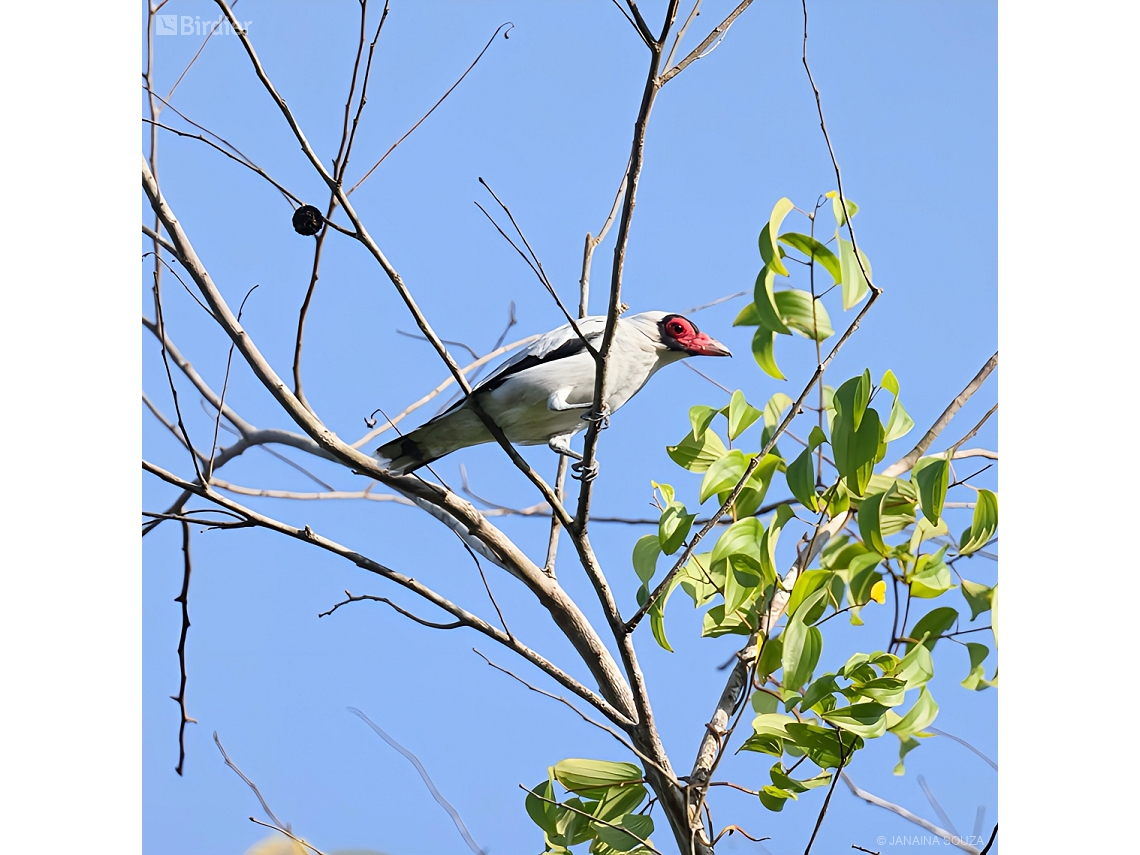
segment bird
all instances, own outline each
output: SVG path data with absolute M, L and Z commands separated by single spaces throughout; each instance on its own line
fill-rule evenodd
M 681 314 L 651 311 L 617 319 L 609 360 L 603 414 L 593 414 L 596 362 L 592 351 L 600 347 L 606 323 L 606 316 L 589 316 L 576 321 L 577 331 L 568 323 L 546 333 L 500 365 L 473 388 L 471 394 L 411 432 L 380 446 L 373 455 L 381 466 L 396 475 L 408 474 L 457 450 L 495 440 L 471 405 L 471 398 L 499 426 L 509 441 L 520 446 L 547 445 L 557 453 L 581 461 L 583 457 L 569 447 L 570 438 L 587 427 L 590 420 L 605 420 L 630 400 L 660 368 L 690 356 L 732 356 L 728 348 L 703 332 L 690 320 Z

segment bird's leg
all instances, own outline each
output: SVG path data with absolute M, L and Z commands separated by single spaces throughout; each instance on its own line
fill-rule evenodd
M 572 477 L 581 481 L 593 480 L 598 475 L 598 465 L 596 461 L 589 468 L 584 468 L 582 463 L 583 459 L 582 455 L 570 448 L 569 443 L 573 434 L 565 434 L 550 438 L 547 445 L 557 453 L 580 461 L 570 466 L 574 473 Z
M 590 422 L 598 423 L 598 430 L 603 430 L 609 428 L 609 420 L 611 413 L 608 407 L 604 402 L 600 412 L 596 412 L 592 411 L 581 416 L 583 420 Z
M 565 434 L 552 437 L 548 440 L 548 445 L 552 450 L 561 455 L 569 457 L 579 461 L 583 460 L 582 455 L 571 449 L 569 444 L 572 434 Z

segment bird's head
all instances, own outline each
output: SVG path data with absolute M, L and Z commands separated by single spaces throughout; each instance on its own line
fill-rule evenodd
M 657 334 L 664 348 L 675 351 L 680 351 L 687 355 L 720 356 L 731 356 L 729 349 L 722 344 L 701 331 L 693 322 L 680 314 L 655 312 L 646 314 L 655 317 Z

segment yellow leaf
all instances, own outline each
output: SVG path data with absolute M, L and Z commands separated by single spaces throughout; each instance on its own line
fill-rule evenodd
M 870 599 L 880 604 L 885 604 L 885 592 L 886 588 L 884 580 L 880 579 L 872 587 L 870 594 Z

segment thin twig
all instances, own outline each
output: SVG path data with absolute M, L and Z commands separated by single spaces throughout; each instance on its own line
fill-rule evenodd
M 509 39 L 509 32 L 515 25 L 510 22 L 506 22 L 498 27 L 486 44 L 470 65 L 456 81 L 440 98 L 409 130 L 394 143 L 365 174 L 362 178 L 347 191 L 346 195 L 350 195 L 363 184 L 388 156 L 424 122 L 446 99 L 474 68 L 489 48 L 503 28 L 507 28 L 503 35 Z
M 212 444 L 204 478 L 208 482 L 212 476 L 220 426 L 232 363 L 235 346 L 232 340 L 228 352 L 224 377 L 219 399 L 219 405 L 216 410 L 216 414 Z M 240 322 L 246 302 L 259 285 L 255 284 L 248 291 L 240 304 L 237 318 Z
M 264 812 L 275 824 L 278 830 L 289 828 L 279 820 L 270 808 L 254 782 L 248 777 L 243 772 L 230 758 L 221 743 L 217 731 L 213 731 L 213 739 L 227 766 L 233 770 L 254 793 L 261 805 Z
M 998 764 L 972 744 L 961 738 L 932 727 L 928 727 L 927 730 L 932 733 L 948 738 L 964 746 L 981 758 L 996 771 L 998 770 Z
M 452 615 L 469 627 L 509 648 L 546 673 L 566 688 L 590 703 L 612 721 L 623 725 L 630 724 L 629 719 L 618 711 L 606 700 L 582 684 L 538 653 L 476 615 L 462 608 L 421 583 L 315 532 L 309 526 L 295 527 L 247 508 L 199 484 L 188 481 L 144 460 L 141 468 L 163 480 L 239 515 L 257 526 L 280 533 L 343 557 L 365 570 L 388 579 Z
M 459 813 L 442 795 L 434 784 L 425 768 L 416 755 L 390 736 L 357 708 L 350 707 L 349 711 L 361 719 L 391 747 L 397 751 L 413 765 L 436 802 L 446 811 L 467 845 L 475 855 L 485 855 L 485 850 L 478 846 L 467 829 Z
M 744 0 L 719 24 L 713 29 L 705 39 L 676 65 L 670 68 L 666 62 L 667 70 L 661 77 L 660 85 L 664 85 L 693 62 L 706 56 L 705 50 L 716 41 L 723 38 L 737 17 L 751 4 L 752 0 Z
M 384 603 L 392 608 L 403 616 L 419 624 L 429 628 L 444 630 L 449 630 L 467 626 L 462 620 L 444 624 L 426 620 L 402 608 L 387 598 L 370 595 L 353 595 L 350 591 L 345 590 L 347 599 L 336 604 L 326 611 L 318 614 L 318 618 L 329 616 L 341 607 L 353 602 L 368 601 L 374 601 Z
M 179 693 L 171 698 L 180 706 L 180 720 L 178 741 L 179 747 L 179 759 L 175 771 L 181 777 L 183 773 L 183 767 L 185 756 L 185 728 L 188 723 L 198 723 L 188 716 L 186 701 L 187 672 L 186 661 L 186 643 L 190 623 L 188 607 L 188 593 L 192 569 L 192 563 L 190 549 L 190 525 L 185 519 L 181 523 L 182 536 L 183 564 L 183 579 L 181 591 L 174 601 L 180 604 L 182 618 L 180 635 L 177 651 L 180 675 Z
M 960 393 L 952 401 L 910 452 L 883 471 L 884 476 L 893 477 L 909 470 L 929 448 L 961 408 L 981 387 L 998 364 L 998 352 L 995 352 Z
M 915 824 L 972 855 L 981 855 L 978 849 L 972 845 L 961 840 L 957 836 L 900 806 L 863 790 L 856 786 L 846 772 L 841 771 L 839 774 L 855 796 L 869 803 L 890 811 Z
M 805 850 L 804 855 L 809 855 L 811 849 L 826 813 L 840 775 L 846 762 L 850 758 L 850 754 L 844 757 L 844 744 L 842 736 L 843 732 L 838 727 L 834 728 L 839 744 L 839 764 L 833 775 L 823 805 L 818 815 L 814 829 Z
M 594 823 L 603 825 L 627 835 L 638 842 L 644 849 L 657 855 L 663 855 L 647 841 L 626 828 L 614 824 L 579 809 L 569 804 L 565 804 L 545 797 L 519 783 L 519 788 L 530 795 L 542 801 L 556 806 L 585 817 Z
M 301 838 L 299 838 L 288 829 L 269 823 L 263 822 L 251 816 L 247 818 L 252 822 L 261 826 L 275 830 L 286 836 L 298 844 L 310 850 L 317 855 L 326 855 L 322 851 L 310 843 Z
M 585 715 L 566 698 L 553 694 L 535 686 L 511 671 L 493 662 L 489 658 L 476 648 L 472 648 L 473 652 L 481 658 L 491 667 L 511 677 L 533 692 L 561 703 L 568 707 L 587 723 L 608 733 L 628 750 L 644 762 L 654 766 L 677 788 L 681 790 L 682 786 L 675 778 L 671 772 L 658 764 L 651 758 L 647 756 L 624 738 L 619 732 Z

